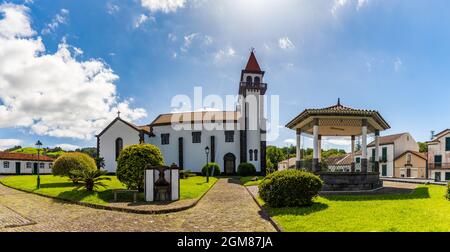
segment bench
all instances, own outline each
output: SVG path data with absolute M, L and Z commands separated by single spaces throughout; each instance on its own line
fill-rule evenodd
M 117 194 L 124 193 L 133 193 L 133 203 L 136 203 L 137 201 L 138 190 L 131 190 L 119 189 L 115 189 L 114 191 L 113 189 L 114 201 L 117 202 Z

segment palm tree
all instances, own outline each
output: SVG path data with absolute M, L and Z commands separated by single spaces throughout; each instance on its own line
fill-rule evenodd
M 84 188 L 88 191 L 92 191 L 100 186 L 104 188 L 108 186 L 102 182 L 107 180 L 109 181 L 112 179 L 108 177 L 104 177 L 107 173 L 107 171 L 97 170 L 75 170 L 70 173 L 75 177 L 76 177 L 79 185 L 75 188 L 77 189 Z

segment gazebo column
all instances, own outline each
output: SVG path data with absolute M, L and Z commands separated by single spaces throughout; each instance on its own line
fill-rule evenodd
M 376 130 L 375 133 L 375 151 L 374 164 L 374 168 L 375 166 L 374 172 L 379 172 L 379 137 L 380 133 L 379 130 Z
M 313 172 L 317 172 L 320 171 L 319 156 L 319 121 L 318 119 L 314 119 L 313 124 L 313 151 L 312 170 Z
M 320 134 L 318 137 L 318 155 L 319 163 L 321 162 L 321 158 L 322 158 L 321 154 L 322 148 L 322 137 Z
M 301 129 L 297 129 L 296 132 L 296 168 L 298 169 L 302 168 L 302 162 L 301 149 L 301 137 L 302 133 Z
M 367 121 L 368 120 L 364 119 L 362 121 L 362 144 L 361 148 L 362 152 L 361 165 L 361 172 L 363 173 L 367 173 L 368 164 L 367 159 Z
M 356 168 L 355 170 L 355 137 L 353 134 L 351 137 L 351 172 L 355 172 Z

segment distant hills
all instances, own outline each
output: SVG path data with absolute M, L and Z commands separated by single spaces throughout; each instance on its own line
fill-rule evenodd
M 56 158 L 63 154 L 67 152 L 80 152 L 85 153 L 95 158 L 96 156 L 96 148 L 92 147 L 88 147 L 79 149 L 77 149 L 74 151 L 66 151 L 59 147 L 55 147 L 57 148 L 43 148 L 40 150 L 40 154 L 43 155 L 50 156 L 48 157 Z M 15 147 L 5 150 L 7 152 L 17 153 L 32 154 L 37 155 L 38 153 L 38 149 L 34 147 L 27 147 L 15 146 Z

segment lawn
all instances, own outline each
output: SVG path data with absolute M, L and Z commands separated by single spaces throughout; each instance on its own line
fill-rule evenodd
M 113 198 L 112 189 L 123 189 L 126 187 L 114 176 L 106 176 L 111 178 L 111 181 L 104 181 L 108 188 L 99 187 L 96 192 L 89 192 L 83 189 L 79 190 L 76 190 L 72 182 L 66 178 L 50 175 L 41 175 L 41 187 L 38 191 L 36 188 L 36 176 L 32 175 L 27 175 L 25 176 L 9 176 L 1 179 L 1 182 L 11 187 L 45 195 L 57 197 L 69 200 L 103 205 L 107 205 Z M 218 179 L 210 177 L 210 182 L 206 184 L 206 178 L 199 176 L 198 176 L 180 180 L 180 199 L 193 199 L 201 197 L 214 183 Z M 144 197 L 142 192 L 140 196 L 141 200 Z M 126 197 L 128 195 L 122 195 L 122 197 Z
M 256 176 L 247 176 L 245 177 L 241 177 L 240 180 L 244 186 L 250 186 L 259 185 L 259 184 L 262 180 L 265 177 L 259 176 L 258 175 L 258 180 L 254 181 L 251 180 Z
M 332 231 L 330 232 L 340 231 L 344 232 L 351 231 L 360 231 L 364 232 L 371 231 L 403 232 L 410 231 L 450 231 L 450 201 L 445 198 L 446 187 L 434 185 L 427 186 L 423 185 L 415 189 L 411 194 L 395 195 L 346 196 L 330 196 L 317 198 L 313 206 L 304 208 L 284 208 L 278 209 L 270 208 L 266 208 L 271 217 L 282 227 L 284 231 L 315 232 Z

